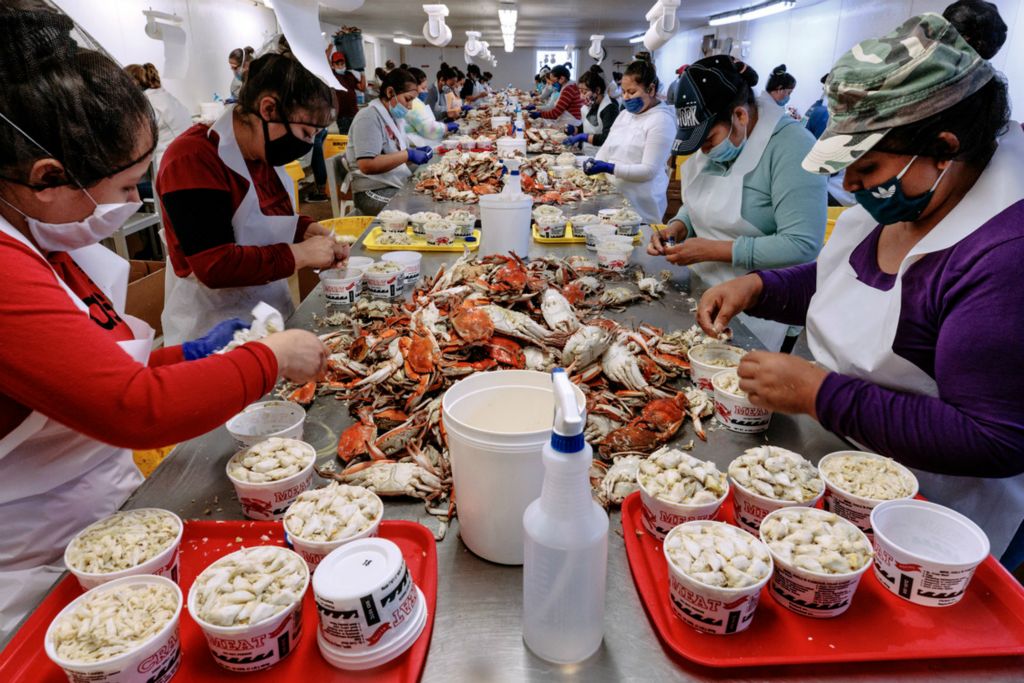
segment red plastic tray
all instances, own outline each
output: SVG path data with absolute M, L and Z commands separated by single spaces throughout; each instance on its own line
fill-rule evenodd
M 891 593 L 880 584 L 871 569 L 864 574 L 849 611 L 837 618 L 820 620 L 803 617 L 789 611 L 773 600 L 766 585 L 749 630 L 733 635 L 702 634 L 687 625 L 673 613 L 668 597 L 668 568 L 662 550 L 662 544 L 642 527 L 640 493 L 633 493 L 622 504 L 622 523 L 627 556 L 640 599 L 663 644 L 681 657 L 709 667 L 742 667 L 775 665 L 954 658 L 1024 654 L 1024 589 L 991 555 L 978 568 L 962 601 L 952 607 L 934 608 L 911 604 Z M 718 512 L 717 520 L 735 523 L 731 496 Z
M 415 682 L 420 678 L 431 639 L 437 597 L 437 562 L 435 541 L 430 531 L 419 523 L 404 521 L 382 521 L 379 535 L 396 543 L 401 550 L 414 580 L 427 599 L 428 619 L 422 634 L 406 653 L 383 666 L 363 672 L 342 671 L 331 666 L 321 657 L 316 640 L 318 616 L 311 589 L 307 591 L 303 612 L 303 634 L 295 650 L 277 665 L 263 671 L 240 674 L 229 672 L 219 667 L 212 658 L 201 630 L 185 609 L 181 619 L 182 662 L 174 681 L 201 682 L 236 678 L 255 683 L 262 681 L 333 681 Z M 21 681 L 67 683 L 64 672 L 47 658 L 43 645 L 46 629 L 62 608 L 83 593 L 74 577 L 68 574 L 50 593 L 26 622 L 0 656 L 0 681 Z M 183 534 L 180 559 L 181 575 L 180 586 L 185 597 L 197 574 L 215 560 L 243 546 L 264 545 L 285 545 L 281 522 L 215 521 L 186 520 Z

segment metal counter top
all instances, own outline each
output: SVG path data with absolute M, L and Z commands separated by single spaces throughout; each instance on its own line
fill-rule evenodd
M 529 653 L 521 639 L 522 568 L 492 564 L 473 555 L 459 539 L 457 519 L 437 547 L 439 584 L 433 635 L 423 681 L 626 681 L 781 680 L 1006 681 L 1021 680 L 1024 658 L 801 666 L 724 670 L 709 669 L 675 657 L 662 647 L 640 603 L 626 559 L 619 512 L 611 513 L 604 641 L 598 653 L 583 663 L 572 666 L 551 665 Z M 241 511 L 223 468 L 236 447 L 224 427 L 178 446 L 127 502 L 126 508 L 157 506 L 173 510 L 184 518 L 213 519 L 242 519 Z M 797 451 L 814 461 L 845 444 L 806 416 L 775 415 L 766 435 L 744 435 L 730 432 L 707 419 L 708 442 L 695 439 L 694 456 L 715 461 L 722 469 L 745 449 L 766 441 Z M 689 281 L 687 269 L 671 267 L 675 275 L 663 300 L 635 306 L 609 316 L 624 322 L 647 322 L 667 329 L 688 328 L 695 320 L 687 297 L 704 289 L 700 283 Z M 318 398 L 307 414 L 305 438 L 316 447 L 321 465 L 334 458 L 338 433 L 351 423 L 346 404 L 328 396 Z M 417 500 L 389 499 L 385 505 L 385 518 L 415 520 L 435 530 L 437 523 Z M 432 210 L 442 212 L 465 205 L 437 203 L 406 186 L 389 206 L 409 212 Z M 288 321 L 288 327 L 314 329 L 313 314 L 324 314 L 324 300 L 316 289 Z M 583 246 L 553 247 L 533 243 L 529 256 L 589 254 Z M 456 259 L 455 253 L 424 253 L 422 272 L 432 274 L 440 264 Z M 658 272 L 667 266 L 661 257 L 650 257 L 639 247 L 633 259 L 649 272 Z M 593 212 L 618 200 L 608 196 L 592 199 L 572 212 Z M 736 327 L 734 343 L 751 349 L 756 344 L 747 330 Z M 683 443 L 695 437 L 689 422 L 680 432 Z M 359 247 L 352 253 L 379 257 L 380 252 L 365 252 Z

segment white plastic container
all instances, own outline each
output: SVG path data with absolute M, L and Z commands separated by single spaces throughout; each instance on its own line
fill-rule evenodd
M 241 448 L 248 447 L 272 437 L 301 439 L 303 435 L 304 422 L 306 414 L 302 407 L 290 401 L 268 401 L 252 404 L 226 422 L 226 428 Z
M 442 223 L 438 222 L 425 225 L 425 231 L 426 241 L 428 245 L 439 246 L 448 246 L 454 243 L 456 230 L 454 225 L 446 222 Z
M 738 347 L 719 342 L 712 342 L 693 346 L 687 351 L 687 357 L 691 365 L 690 371 L 691 381 L 706 393 L 713 396 L 714 390 L 712 383 L 713 376 L 731 367 L 737 367 L 746 351 Z M 726 362 L 730 365 L 717 365 L 713 361 Z
M 532 237 L 531 227 L 533 199 L 527 194 L 501 194 L 483 195 L 479 200 L 482 232 L 480 254 L 506 254 L 510 251 L 525 257 L 529 252 Z
M 404 232 L 408 226 L 409 214 L 401 211 L 393 210 L 386 210 L 379 213 L 378 219 L 383 230 L 387 232 Z
M 374 259 L 370 257 L 358 256 L 350 256 L 345 264 L 348 269 L 357 269 L 363 272 L 374 263 Z
M 599 242 L 615 234 L 615 227 L 606 223 L 584 225 L 582 229 L 585 236 L 587 250 L 596 251 Z M 578 235 L 576 226 L 574 224 L 573 229 L 574 235 Z
M 600 209 L 597 214 L 602 222 L 609 224 L 614 225 L 613 217 L 617 214 L 620 209 L 614 208 L 607 208 L 603 209 Z
M 870 513 L 870 523 L 874 533 L 875 556 L 874 567 L 875 575 L 884 587 L 904 599 L 916 604 L 935 607 L 952 606 L 961 600 L 977 567 L 990 553 L 990 542 L 983 530 L 966 516 L 937 504 L 921 500 L 899 499 L 878 504 Z
M 714 393 L 716 416 L 717 421 L 731 431 L 742 433 L 759 433 L 767 430 L 771 421 L 772 411 L 755 406 L 745 397 L 724 390 L 721 385 L 722 378 L 728 374 L 735 374 L 735 369 L 717 372 L 712 379 Z
M 858 496 L 843 489 L 830 479 L 826 471 L 830 462 L 841 456 L 855 456 L 859 458 L 877 459 L 881 461 L 887 461 L 901 471 L 906 480 L 912 482 L 912 488 L 906 495 L 896 499 L 910 499 L 917 495 L 919 488 L 918 479 L 909 469 L 898 463 L 881 455 L 858 451 L 837 451 L 824 456 L 818 463 L 819 474 L 826 486 L 823 508 L 850 521 L 871 537 L 872 531 L 870 516 L 873 509 L 886 500 Z
M 64 553 L 64 562 L 71 574 L 75 576 L 84 591 L 125 577 L 143 575 L 151 575 L 165 577 L 177 584 L 179 577 L 180 544 L 183 532 L 183 524 L 181 519 L 171 511 L 157 508 L 139 508 L 135 512 L 145 512 L 150 511 L 166 515 L 174 519 L 178 527 L 177 534 L 172 543 L 148 560 L 126 569 L 105 573 L 96 573 L 81 571 L 75 568 L 69 560 L 69 551 L 78 538 L 90 531 L 94 526 L 108 520 L 110 515 L 90 525 L 77 534 L 67 546 Z
M 605 269 L 615 272 L 623 272 L 629 264 L 633 250 L 633 246 L 625 246 L 621 244 L 605 239 L 598 243 L 597 250 L 597 258 L 599 266 Z
M 527 144 L 525 138 L 517 137 L 518 138 L 503 137 L 496 140 L 497 154 L 498 158 L 505 158 L 514 156 L 517 151 L 525 155 L 527 152 Z
M 49 659 L 62 669 L 72 683 L 166 683 L 172 679 L 179 667 L 181 659 L 180 637 L 179 632 L 180 616 L 184 601 L 181 591 L 177 584 L 164 577 L 156 576 L 129 576 L 109 582 L 78 597 L 64 608 L 51 623 L 44 637 L 44 650 Z M 157 633 L 130 651 L 109 659 L 93 663 L 81 663 L 68 661 L 57 655 L 52 636 L 55 625 L 66 615 L 75 610 L 81 602 L 100 591 L 116 591 L 140 584 L 156 584 L 172 588 L 176 595 L 178 606 L 173 618 Z
M 368 528 L 350 536 L 330 541 L 322 541 L 308 540 L 290 532 L 288 528 L 288 512 L 284 516 L 284 528 L 287 542 L 297 554 L 304 559 L 311 573 L 315 572 L 320 563 L 332 552 L 338 548 L 353 541 L 365 538 L 374 538 L 378 536 L 380 524 L 383 518 L 383 504 L 374 492 L 367 491 L 372 496 L 377 498 L 379 513 Z
M 375 271 L 368 268 L 364 273 L 363 279 L 367 289 L 372 297 L 386 299 L 394 298 L 402 295 L 404 288 L 404 268 L 397 264 L 392 263 L 393 268 Z
M 295 498 L 311 486 L 316 456 L 316 450 L 308 443 L 296 440 L 295 442 L 308 451 L 310 457 L 307 465 L 297 473 L 289 477 L 275 481 L 260 483 L 247 482 L 236 479 L 230 473 L 232 462 L 246 451 L 239 451 L 228 462 L 226 466 L 227 475 L 235 489 L 243 513 L 247 518 L 257 520 L 277 520 L 282 518 Z
M 384 261 L 388 261 L 396 263 L 402 266 L 404 270 L 404 282 L 406 287 L 416 282 L 421 277 L 421 270 L 422 254 L 414 251 L 395 251 L 384 254 L 381 258 Z
M 540 452 L 550 438 L 554 399 L 549 373 L 521 370 L 505 370 L 474 374 L 460 381 L 447 390 L 442 399 L 443 420 L 448 438 L 454 485 L 458 492 L 460 535 L 469 549 L 483 559 L 502 564 L 517 565 L 523 562 L 523 514 L 527 506 L 540 495 L 544 470 Z M 583 393 L 577 388 L 578 400 L 583 401 Z
M 552 374 L 556 406 L 551 441 L 543 447 L 544 476 L 541 496 L 528 506 L 523 516 L 525 540 L 523 586 L 523 639 L 530 650 L 545 660 L 563 664 L 580 662 L 593 654 L 600 646 L 603 634 L 609 523 L 607 513 L 592 498 L 589 476 L 593 453 L 583 436 L 586 419 L 585 403 L 575 393 L 576 389 L 563 369 L 557 367 Z
M 633 237 L 640 233 L 640 225 L 642 224 L 638 221 L 636 222 L 628 222 L 616 223 L 616 234 L 620 235 Z
M 727 481 L 725 493 L 714 502 L 701 505 L 694 505 L 675 503 L 659 499 L 651 494 L 638 477 L 637 481 L 641 495 L 642 509 L 642 523 L 645 529 L 658 539 L 664 539 L 671 530 L 677 526 L 688 522 L 713 519 L 728 496 L 730 487 Z
M 348 268 L 344 269 L 332 269 L 321 271 L 319 275 L 325 300 L 328 305 L 340 305 L 353 303 L 361 292 L 362 286 L 363 270 L 356 268 Z
M 564 216 L 544 216 L 536 219 L 538 233 L 545 238 L 561 238 L 565 236 L 567 220 Z
M 511 125 L 512 120 L 510 116 L 492 116 L 490 120 L 490 125 L 493 130 L 497 130 L 505 128 Z
M 349 543 L 334 551 L 324 559 L 313 578 L 313 588 L 319 616 L 318 643 L 322 654 L 332 665 L 342 669 L 362 670 L 379 666 L 399 656 L 414 643 L 425 625 L 426 601 L 420 590 L 414 583 L 398 546 L 386 539 L 368 538 Z

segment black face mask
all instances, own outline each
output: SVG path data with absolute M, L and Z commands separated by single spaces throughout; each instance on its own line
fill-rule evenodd
M 266 161 L 274 167 L 283 166 L 307 154 L 313 148 L 313 143 L 304 141 L 293 134 L 288 123 L 284 122 L 286 133 L 280 138 L 271 141 L 269 136 L 268 121 L 261 118 L 264 140 Z

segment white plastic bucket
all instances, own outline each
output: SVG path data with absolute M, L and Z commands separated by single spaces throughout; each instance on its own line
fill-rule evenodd
M 425 597 L 419 587 L 414 587 L 416 598 L 414 610 L 408 617 L 409 626 L 402 632 L 401 636 L 393 641 L 362 653 L 352 653 L 330 645 L 319 631 L 317 639 L 321 654 L 328 663 L 337 668 L 344 670 L 366 670 L 381 666 L 405 653 L 416 641 L 422 633 L 426 625 L 428 617 L 428 610 Z
M 633 250 L 633 246 L 625 246 L 621 244 L 604 239 L 597 245 L 597 258 L 599 266 L 605 269 L 615 272 L 623 272 L 629 264 Z
M 347 268 L 343 269 L 333 269 L 322 271 L 319 276 L 323 287 L 323 293 L 327 304 L 352 304 L 361 292 L 363 270 L 358 268 Z
M 405 279 L 403 267 L 395 263 L 396 269 L 383 272 L 373 272 L 369 270 L 364 272 L 363 277 L 366 288 L 373 298 L 389 299 L 401 296 L 403 292 Z
M 179 577 L 180 544 L 183 532 L 183 521 L 173 512 L 157 508 L 146 508 L 134 510 L 138 512 L 153 511 L 172 517 L 178 525 L 178 532 L 172 543 L 151 558 L 132 567 L 117 571 L 105 573 L 94 573 L 77 570 L 68 560 L 68 551 L 75 539 L 86 533 L 93 527 L 111 518 L 109 517 L 101 519 L 79 532 L 65 550 L 64 557 L 65 566 L 76 578 L 83 589 L 87 590 L 106 583 L 126 577 L 141 575 L 151 575 L 165 577 L 177 584 Z
M 290 401 L 268 401 L 252 404 L 226 422 L 226 428 L 241 448 L 248 447 L 272 437 L 302 439 L 306 413 L 302 407 Z
M 458 502 L 461 537 L 469 549 L 484 559 L 501 564 L 517 565 L 523 563 L 523 514 L 527 506 L 540 495 L 544 470 L 541 456 L 542 448 L 550 439 L 554 405 L 551 374 L 524 370 L 508 370 L 473 374 L 447 389 L 442 400 L 443 420 L 447 432 L 454 485 Z M 582 405 L 584 394 L 575 387 L 577 398 Z
M 512 252 L 525 257 L 529 252 L 532 237 L 531 226 L 533 199 L 526 195 L 509 197 L 501 194 L 480 196 L 480 211 L 482 232 L 481 245 L 481 254 L 505 254 Z
M 717 421 L 731 431 L 742 433 L 758 433 L 766 431 L 769 427 L 772 415 L 772 411 L 755 406 L 745 397 L 725 391 L 720 385 L 721 378 L 728 374 L 735 374 L 735 369 L 718 372 L 713 376 L 712 383 L 714 390 L 715 408 Z
M 621 209 L 613 208 L 605 208 L 598 211 L 598 215 L 601 221 L 605 223 L 614 225 L 613 218 L 618 212 Z

